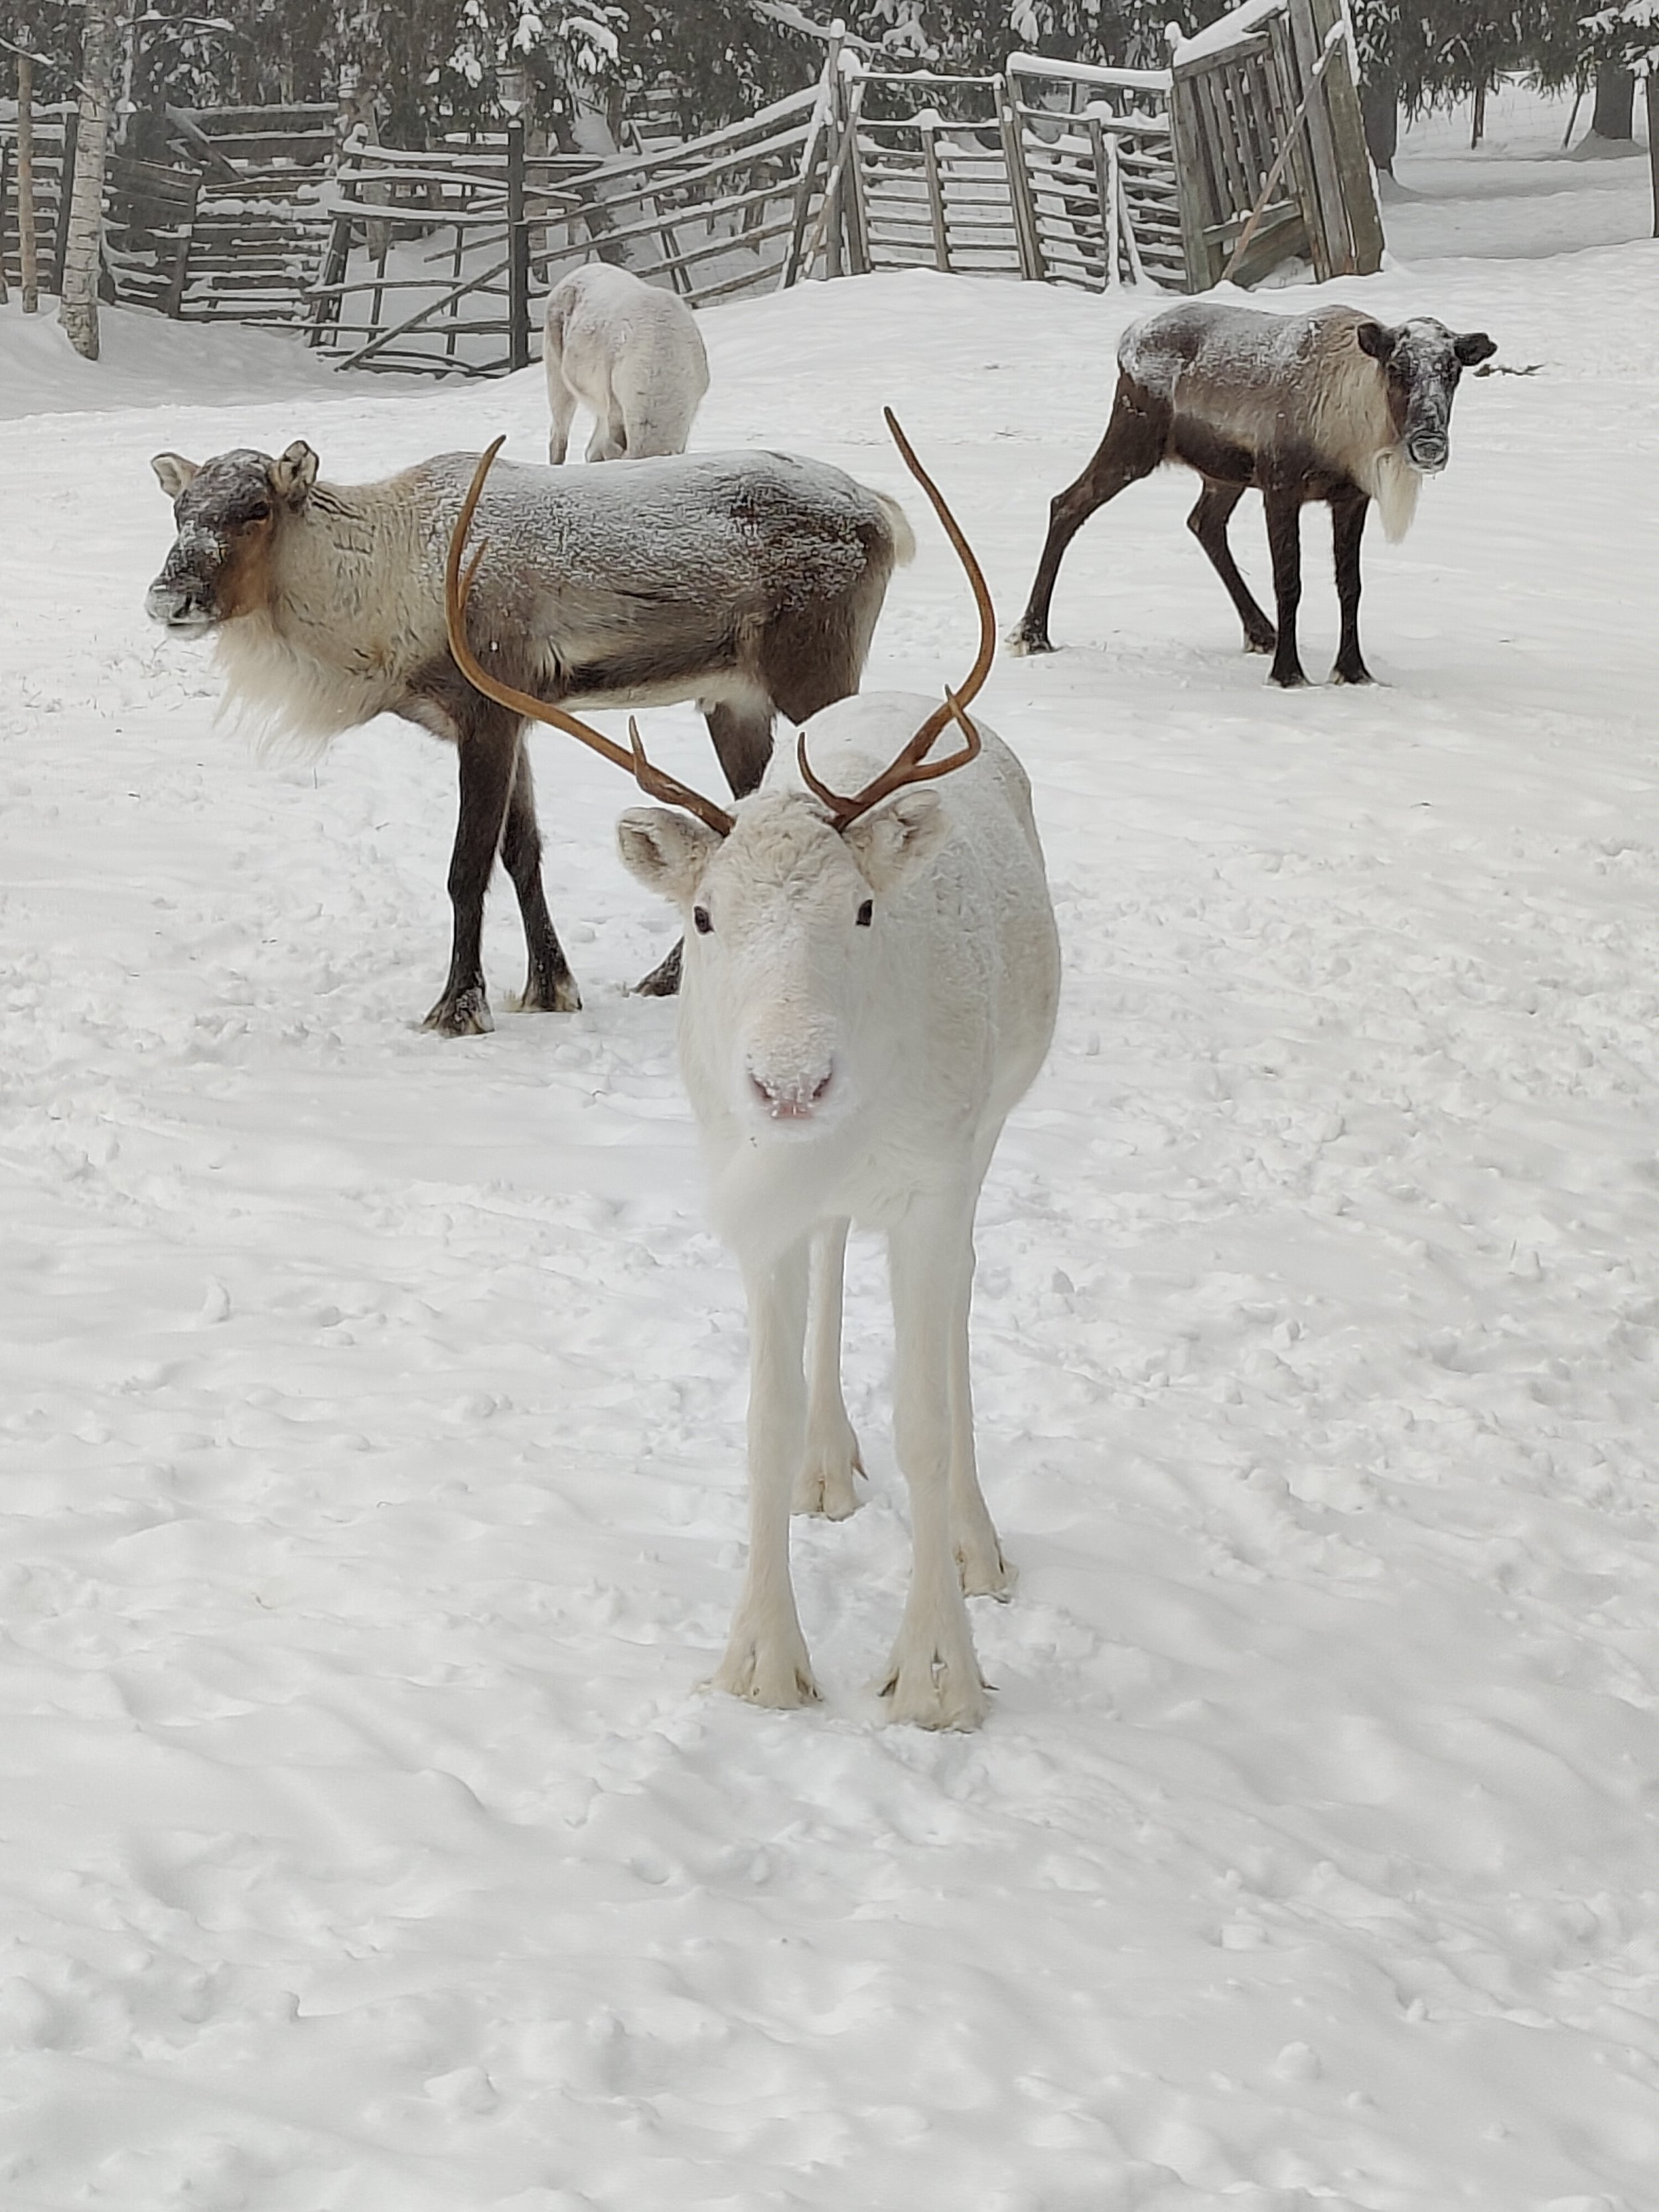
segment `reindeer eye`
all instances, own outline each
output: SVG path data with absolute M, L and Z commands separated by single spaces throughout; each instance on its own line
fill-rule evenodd
M 709 934 L 713 927 L 711 919 L 707 908 L 700 905 L 694 908 L 693 921 L 699 934 Z
M 269 518 L 271 511 L 268 502 L 259 502 L 249 509 L 246 519 L 251 522 L 260 521 Z
M 860 906 L 856 917 L 856 926 L 866 928 L 872 925 L 873 912 L 873 901 L 866 898 Z

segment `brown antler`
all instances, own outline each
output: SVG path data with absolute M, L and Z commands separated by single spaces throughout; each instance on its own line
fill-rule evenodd
M 890 409 L 883 409 L 887 426 L 909 470 L 927 494 L 964 568 L 981 619 L 981 642 L 975 660 L 959 691 L 945 690 L 945 703 L 928 716 L 886 769 L 852 797 L 834 793 L 816 777 L 808 761 L 805 732 L 798 739 L 798 764 L 807 787 L 827 805 L 838 829 L 842 829 L 892 793 L 909 784 L 936 779 L 968 764 L 981 750 L 981 738 L 964 711 L 983 684 L 994 659 L 996 638 L 995 614 L 984 576 L 969 545 L 939 489 L 923 468 Z M 963 732 L 966 743 L 957 752 L 941 761 L 924 765 L 927 752 L 947 721 L 954 720 Z
M 483 667 L 471 649 L 465 625 L 470 594 L 488 546 L 488 539 L 481 543 L 461 577 L 461 556 L 488 473 L 506 439 L 498 436 L 481 458 L 449 543 L 445 574 L 445 611 L 450 650 L 459 667 L 476 690 L 518 714 L 566 732 L 631 775 L 648 795 L 690 812 L 722 836 L 732 832 L 732 815 L 647 761 L 635 718 L 629 719 L 630 752 L 567 710 L 497 680 Z

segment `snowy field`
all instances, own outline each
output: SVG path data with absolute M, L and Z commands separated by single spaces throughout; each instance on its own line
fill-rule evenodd
M 611 852 L 623 779 L 547 731 L 534 738 L 553 909 L 587 999 L 577 1018 L 512 1014 L 522 961 L 510 897 L 498 892 L 487 945 L 496 1033 L 445 1042 L 416 1026 L 445 972 L 453 761 L 407 726 L 380 722 L 312 763 L 264 763 L 215 721 L 211 657 L 147 625 L 141 600 L 171 537 L 148 456 L 307 440 L 347 479 L 506 432 L 522 459 L 544 447 L 538 376 L 465 390 L 331 380 L 281 343 L 112 318 L 101 373 L 0 317 L 0 2205 L 22 2212 L 1641 2212 L 1659 2206 L 1659 247 L 1440 259 L 1418 238 L 1407 263 L 1340 295 L 1492 331 L 1513 375 L 1468 380 L 1412 536 L 1368 545 L 1364 634 L 1376 688 L 1273 692 L 1182 520 L 1194 489 L 1173 474 L 1132 489 L 1076 542 L 1054 602 L 1055 658 L 999 661 L 981 704 L 1033 773 L 1068 967 L 1054 1054 L 1004 1142 L 982 1206 L 975 1364 L 986 1490 L 1022 1582 L 1012 1604 L 973 1606 L 994 1710 L 976 1737 L 883 1728 L 871 1686 L 902 1604 L 907 1537 L 886 1430 L 888 1344 L 879 1255 L 854 1248 L 848 1393 L 873 1480 L 852 1522 L 797 1524 L 798 1580 L 826 1703 L 778 1716 L 706 1694 L 742 1563 L 744 1325 L 736 1271 L 704 1230 L 668 1006 L 623 995 L 671 934 Z M 957 568 L 879 428 L 890 401 L 949 490 L 1012 621 L 1057 489 L 1099 434 L 1120 326 L 1149 303 L 916 275 L 811 288 L 708 316 L 714 382 L 697 442 L 808 450 L 907 500 L 921 550 L 890 592 L 870 681 L 932 690 L 967 667 L 974 625 Z M 1336 635 L 1324 529 L 1309 521 L 1304 657 L 1322 675 Z M 712 782 L 701 726 L 687 709 L 647 718 L 666 765 Z M 1259 507 L 1235 532 L 1265 590 Z

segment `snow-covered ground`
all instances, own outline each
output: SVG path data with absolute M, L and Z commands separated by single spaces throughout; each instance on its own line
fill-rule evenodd
M 342 740 L 318 763 L 262 764 L 214 721 L 210 658 L 146 625 L 142 592 L 170 538 L 147 457 L 307 437 L 329 474 L 363 477 L 501 431 L 534 459 L 545 435 L 535 374 L 483 389 L 327 383 L 270 343 L 127 325 L 100 380 L 106 411 L 23 412 L 0 429 L 0 2201 L 9 2212 L 1651 2212 L 1659 2201 L 1659 247 L 1612 246 L 1553 259 L 1419 259 L 1341 293 L 1490 331 L 1536 374 L 1469 380 L 1454 419 L 1454 460 L 1399 548 L 1368 546 L 1365 635 L 1381 682 L 1285 696 L 1238 649 L 1220 586 L 1182 527 L 1188 483 L 1137 487 L 1073 547 L 1056 598 L 1054 659 L 999 663 L 982 701 L 1037 789 L 1068 964 L 1052 1065 L 1010 1128 L 981 1213 L 975 1371 L 987 1489 L 1021 1587 L 1006 1607 L 975 1601 L 981 1650 L 1000 1687 L 974 1737 L 884 1729 L 869 1685 L 891 1638 L 906 1563 L 902 1499 L 885 1436 L 888 1346 L 878 1255 L 855 1255 L 849 1397 L 873 1480 L 862 1512 L 798 1529 L 799 1582 L 827 1702 L 775 1716 L 702 1692 L 738 1583 L 742 1541 L 743 1308 L 734 1270 L 702 1226 L 671 1008 L 623 995 L 669 939 L 663 915 L 622 873 L 610 825 L 629 793 L 613 770 L 539 732 L 535 753 L 560 927 L 587 996 L 570 1018 L 507 1011 L 520 952 L 500 896 L 488 948 L 498 1028 L 444 1042 L 415 1026 L 442 976 L 453 763 L 442 749 L 386 722 Z M 703 447 L 763 442 L 821 453 L 908 500 L 917 563 L 895 582 L 870 679 L 933 690 L 971 652 L 972 616 L 953 562 L 879 427 L 890 401 L 937 470 L 983 557 L 1006 621 L 1023 602 L 1050 495 L 1103 422 L 1125 318 L 1146 305 L 925 275 L 810 288 L 711 313 Z M 1322 529 L 1310 523 L 1306 657 L 1321 671 L 1335 637 Z M 708 781 L 710 756 L 689 712 L 649 718 L 672 766 Z M 48 365 L 43 406 L 96 404 L 82 372 Z M 1248 568 L 1265 571 L 1258 514 L 1241 510 Z
M 1589 134 L 1592 102 L 1565 94 L 1543 98 L 1516 79 L 1502 82 L 1489 100 L 1481 148 L 1470 151 L 1471 113 L 1467 103 L 1419 117 L 1402 134 L 1392 183 L 1385 185 L 1385 227 L 1392 252 L 1408 263 L 1457 254 L 1528 258 L 1649 237 L 1653 230 L 1653 205 L 1646 155 L 1645 104 L 1638 91 L 1635 109 L 1636 138 L 1621 149 Z

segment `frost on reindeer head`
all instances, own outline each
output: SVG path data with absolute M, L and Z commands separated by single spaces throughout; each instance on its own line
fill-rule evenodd
M 276 459 L 254 449 L 234 449 L 199 465 L 170 452 L 156 455 L 151 464 L 163 492 L 173 501 L 178 533 L 161 569 L 147 593 L 146 611 L 152 619 L 173 630 L 198 631 L 212 629 L 258 605 L 263 586 L 263 573 L 278 507 L 296 507 L 303 502 L 317 477 L 317 456 L 304 441 L 296 441 Z

